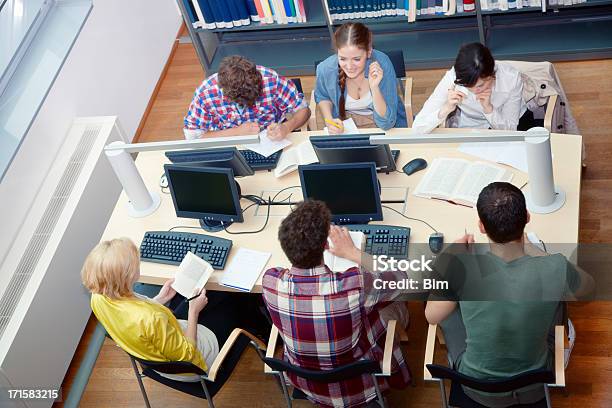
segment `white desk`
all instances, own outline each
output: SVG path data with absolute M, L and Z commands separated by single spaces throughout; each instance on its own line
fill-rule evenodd
M 577 243 L 578 235 L 581 162 L 580 157 L 582 138 L 576 135 L 553 134 L 551 138 L 553 152 L 555 183 L 563 188 L 567 194 L 566 204 L 558 211 L 547 215 L 533 214 L 526 230 L 535 231 L 545 243 Z M 474 234 L 477 242 L 486 242 L 486 237 L 479 233 L 477 225 L 477 214 L 475 209 L 451 204 L 446 202 L 416 197 L 411 193 L 426 172 L 422 171 L 409 176 L 402 173 L 379 174 L 383 201 L 406 197 L 406 204 L 387 204 L 410 217 L 424 219 L 445 235 L 445 241 L 449 242 L 463 235 L 465 230 Z M 170 195 L 161 193 L 158 180 L 163 173 L 163 164 L 168 162 L 163 152 L 146 152 L 139 154 L 136 164 L 146 184 L 151 190 L 158 191 L 162 197 L 161 205 L 153 215 L 140 219 L 128 217 L 125 192 L 121 194 L 102 238 L 104 240 L 125 236 L 131 238 L 138 246 L 147 230 L 164 230 L 177 226 L 199 226 L 198 220 L 177 218 Z M 233 247 L 228 260 L 228 266 L 237 247 L 245 247 L 273 253 L 267 266 L 290 266 L 277 239 L 278 228 L 283 218 L 290 210 L 289 206 L 272 206 L 270 219 L 265 230 L 257 234 L 233 235 L 222 232 L 213 234 L 233 241 Z M 289 186 L 300 186 L 299 177 L 297 171 L 278 179 L 270 172 L 258 172 L 253 176 L 237 179 L 244 194 L 269 194 Z M 457 151 L 457 145 L 445 144 L 399 145 L 391 147 L 401 150 L 398 162 L 398 169 L 413 158 L 422 157 L 431 163 L 435 157 L 461 157 L 476 160 Z M 383 224 L 411 227 L 410 243 L 427 243 L 432 230 L 421 222 L 408 220 L 390 210 L 383 208 Z M 140 282 L 160 284 L 175 274 L 176 266 L 142 262 Z M 228 227 L 230 231 L 250 231 L 259 229 L 265 221 L 266 209 L 253 206 L 244 213 L 244 223 L 236 223 Z M 291 193 L 291 201 L 302 200 L 301 188 L 293 188 L 280 194 L 277 200 L 285 198 Z M 216 271 L 207 285 L 207 289 L 230 290 L 218 284 L 222 271 Z M 322 132 L 291 133 L 290 138 L 296 144 L 312 135 L 321 135 Z M 510 168 L 514 173 L 513 184 L 521 187 L 527 179 L 527 175 L 515 169 Z M 180 231 L 210 234 L 200 229 L 176 229 Z M 260 279 L 252 291 L 261 292 Z M 392 129 L 389 133 L 401 133 L 403 129 Z M 242 200 L 242 207 L 249 205 L 250 201 Z

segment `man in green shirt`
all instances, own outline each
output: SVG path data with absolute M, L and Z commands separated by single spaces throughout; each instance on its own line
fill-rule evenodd
M 456 248 L 471 248 L 463 251 L 451 250 L 441 255 L 436 263 L 436 271 L 449 281 L 451 291 L 444 293 L 444 300 L 428 301 L 426 308 L 426 317 L 430 324 L 440 324 L 445 336 L 450 363 L 461 373 L 479 379 L 498 379 L 513 376 L 530 370 L 551 367 L 554 347 L 554 325 L 562 322 L 561 301 L 570 295 L 579 296 L 589 292 L 593 285 L 592 279 L 567 261 L 562 254 L 548 255 L 524 239 L 524 229 L 530 218 L 522 192 L 512 184 L 497 182 L 486 186 L 480 194 L 477 203 L 480 231 L 489 237 L 488 252 L 478 254 L 473 251 L 473 235 L 467 235 L 456 241 Z M 505 407 L 517 404 L 532 403 L 544 399 L 543 386 L 531 386 L 511 393 L 487 394 L 464 387 L 466 394 L 475 401 L 490 407 Z M 429 299 L 440 299 L 436 293 Z

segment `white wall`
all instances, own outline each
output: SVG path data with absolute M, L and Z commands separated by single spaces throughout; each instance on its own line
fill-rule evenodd
M 81 116 L 117 115 L 127 135 L 132 138 L 137 128 L 170 52 L 181 22 L 175 0 L 94 0 L 94 7 L 83 29 L 33 124 L 0 185 L 0 265 L 8 250 L 13 238 L 23 221 L 48 169 L 53 161 L 74 117 Z

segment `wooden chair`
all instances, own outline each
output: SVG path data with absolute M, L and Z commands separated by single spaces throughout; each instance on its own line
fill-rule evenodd
M 189 362 L 180 361 L 168 362 L 154 362 L 138 358 L 126 352 L 130 358 L 146 407 L 151 408 L 149 400 L 142 380 L 145 376 L 176 390 L 207 400 L 209 408 L 214 408 L 213 398 L 226 382 L 241 356 L 245 348 L 250 344 L 262 359 L 266 348 L 263 342 L 250 333 L 242 329 L 236 328 L 230 335 L 207 372 Z M 158 373 L 173 374 L 193 374 L 200 377 L 198 382 L 188 382 L 170 379 Z M 137 369 L 140 364 L 141 370 Z
M 294 365 L 282 359 L 278 359 L 274 357 L 277 341 L 279 336 L 279 332 L 276 326 L 272 326 L 267 350 L 263 360 L 265 364 L 264 369 L 264 373 L 275 375 L 280 383 L 288 408 L 292 407 L 292 398 L 289 394 L 287 386 L 284 377 L 285 372 L 291 373 L 299 377 L 314 381 L 325 382 L 335 382 L 344 380 L 367 374 L 372 375 L 374 384 L 376 389 L 377 400 L 381 407 L 385 408 L 386 404 L 378 384 L 378 377 L 387 377 L 391 375 L 391 364 L 396 325 L 396 320 L 390 320 L 388 324 L 383 355 L 383 360 L 381 364 L 377 361 L 364 359 L 330 370 L 321 371 L 304 369 Z M 293 393 L 294 396 L 303 394 L 296 389 Z
M 442 404 L 444 408 L 451 406 L 462 408 L 487 408 L 469 398 L 463 390 L 462 385 L 484 392 L 506 392 L 516 390 L 525 386 L 539 383 L 543 385 L 545 398 L 534 404 L 516 405 L 512 408 L 551 408 L 549 387 L 565 387 L 564 354 L 564 325 L 555 326 L 554 372 L 550 370 L 533 370 L 501 380 L 482 380 L 469 377 L 447 367 L 433 364 L 437 325 L 429 324 L 423 371 L 425 381 L 439 381 Z M 447 400 L 444 382 L 445 378 L 451 381 L 451 391 Z

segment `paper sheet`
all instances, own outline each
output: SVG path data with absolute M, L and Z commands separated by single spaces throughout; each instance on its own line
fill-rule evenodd
M 181 263 L 175 276 L 175 280 L 171 286 L 174 289 L 181 295 L 186 298 L 192 297 L 196 288 L 202 290 L 213 272 L 212 266 L 207 262 L 195 255 L 191 252 L 187 252 Z
M 352 267 L 356 267 L 359 265 L 354 262 L 344 258 L 333 255 L 330 251 L 326 250 L 324 252 L 324 262 L 332 271 L 337 272 L 343 272 L 347 270 Z M 365 237 L 363 233 L 358 231 L 349 231 L 350 236 L 354 244 L 358 248 L 363 248 Z M 327 242 L 329 247 L 333 248 L 332 240 L 328 238 Z
M 267 130 L 264 130 L 259 133 L 260 143 L 244 145 L 244 148 L 253 151 L 262 155 L 268 157 L 274 153 L 292 144 L 292 142 L 286 139 L 287 138 L 278 141 L 274 141 L 270 139 L 267 135 Z
M 221 285 L 245 291 L 250 292 L 252 289 L 267 263 L 272 253 L 258 251 L 245 248 L 239 248 L 237 252 L 232 259 L 231 263 L 226 269 L 220 281 Z
M 498 163 L 505 164 L 518 169 L 524 172 L 528 171 L 526 154 L 524 142 L 484 142 L 482 143 L 464 143 L 459 146 L 459 151 L 487 160 L 494 161 Z
M 352 118 L 350 118 L 343 121 L 344 131 L 340 134 L 356 134 L 360 133 L 360 132 Z M 329 131 L 327 125 L 324 129 L 325 133 L 329 135 Z

